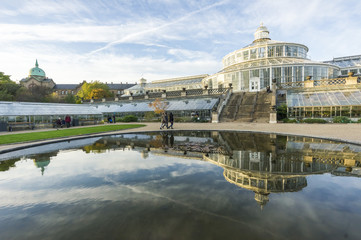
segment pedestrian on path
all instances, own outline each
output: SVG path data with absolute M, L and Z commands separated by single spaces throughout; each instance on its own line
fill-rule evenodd
M 65 118 L 65 122 L 68 129 L 70 127 L 71 119 L 71 118 L 68 114 Z
M 171 111 L 169 114 L 169 118 L 170 126 L 166 127 L 169 129 L 169 128 L 173 129 L 174 117 Z
M 57 130 L 59 130 L 59 128 L 62 128 L 62 121 L 60 117 L 59 117 L 56 121 Z
M 168 128 L 168 117 L 166 112 L 163 112 L 162 115 L 161 120 L 161 124 L 160 129 L 164 129 L 162 128 L 166 127 Z

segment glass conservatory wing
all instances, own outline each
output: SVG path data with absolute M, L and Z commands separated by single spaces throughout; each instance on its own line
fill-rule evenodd
M 286 101 L 289 107 L 299 107 L 322 106 L 352 106 L 361 104 L 361 91 L 357 91 L 347 92 L 338 91 L 340 92 L 324 92 L 302 93 L 288 93 Z
M 347 100 L 343 93 L 341 92 L 334 92 L 334 94 L 340 103 L 340 105 L 350 105 L 350 104 Z
M 361 104 L 361 91 L 354 91 L 356 92 L 352 92 L 352 96 L 356 97 L 354 98 L 357 99 L 358 103 Z
M 218 101 L 218 99 L 186 99 L 188 100 L 175 101 L 171 101 L 168 106 L 167 111 L 173 111 L 192 110 L 210 110 L 215 106 Z
M 312 105 L 309 94 L 302 94 L 304 106 L 312 106 Z
M 57 116 L 62 115 L 98 115 L 102 114 L 101 112 L 88 105 L 70 104 L 63 104 L 41 103 L 17 102 L 0 102 L 0 115 L 5 116 L 40 116 L 53 115 Z
M 321 106 L 321 103 L 317 94 L 318 93 L 311 93 L 310 95 L 309 93 L 310 99 L 312 106 Z
M 288 93 L 286 96 L 286 103 L 288 107 L 298 107 L 299 105 L 299 101 L 297 100 L 298 101 L 294 100 L 297 98 L 298 100 L 298 96 L 296 94 L 292 93 Z
M 196 79 L 180 80 L 175 81 L 161 82 L 151 83 L 146 87 L 151 88 L 162 88 L 175 86 L 179 86 L 201 83 L 203 79 L 204 78 L 194 78 Z
M 361 92 L 359 91 L 354 91 L 356 92 L 351 92 L 348 94 L 344 94 L 351 106 L 352 105 L 360 105 L 361 103 Z
M 327 92 L 326 95 L 328 98 L 331 104 L 332 105 L 334 106 L 341 105 L 337 98 L 337 96 L 335 96 L 333 92 Z
M 324 93 L 317 93 L 318 96 L 322 106 L 329 106 L 331 105 L 329 100 L 326 94 Z
M 153 111 L 153 109 L 149 106 L 149 102 L 135 102 L 137 103 L 132 103 L 122 104 L 122 106 L 120 107 L 118 112 L 146 112 Z
M 287 105 L 290 106 L 298 107 L 300 105 L 299 103 L 298 96 L 294 94 L 292 94 L 289 99 L 290 102 L 287 102 Z

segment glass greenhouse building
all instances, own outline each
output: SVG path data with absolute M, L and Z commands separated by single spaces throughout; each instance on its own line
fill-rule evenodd
M 91 125 L 99 123 L 103 118 L 102 112 L 91 106 L 86 105 L 72 104 L 39 103 L 31 102 L 0 102 L 0 131 L 4 131 L 20 129 L 46 128 L 54 126 L 54 122 L 59 118 L 64 119 L 67 114 L 73 119 L 73 125 Z
M 23 102 L 0 102 L 0 131 L 7 131 L 28 129 L 41 128 L 51 128 L 55 126 L 55 122 L 58 118 L 65 119 L 66 114 L 71 117 L 73 126 L 93 125 L 98 124 L 110 116 L 122 117 L 128 115 L 134 115 L 143 120 L 147 112 L 155 112 L 151 105 L 154 100 L 143 100 L 99 103 L 95 104 L 65 104 L 45 103 Z M 217 95 L 212 97 L 184 98 L 179 98 L 168 100 L 164 99 L 165 110 L 173 113 L 175 117 L 184 117 L 189 118 L 197 115 L 200 119 L 210 121 L 212 111 L 218 106 L 219 98 Z
M 165 111 L 173 113 L 175 117 L 191 117 L 197 115 L 203 119 L 210 120 L 212 110 L 217 107 L 219 101 L 219 97 L 201 97 L 197 98 L 180 98 L 163 100 L 166 106 Z M 122 117 L 126 115 L 134 115 L 140 118 L 143 118 L 147 112 L 154 112 L 154 110 L 151 106 L 151 104 L 154 100 L 143 100 L 122 102 L 102 103 L 95 105 L 89 105 L 94 107 L 98 111 L 102 112 L 104 116 L 113 116 Z
M 267 86 L 272 87 L 271 80 L 275 78 L 278 84 L 290 82 L 300 82 L 305 80 L 310 76 L 314 80 L 318 80 L 328 78 L 334 78 L 338 76 L 340 71 L 339 67 L 333 64 L 312 61 L 307 58 L 308 48 L 303 44 L 284 42 L 271 40 L 269 37 L 269 32 L 265 26 L 261 25 L 254 34 L 255 38 L 252 44 L 228 54 L 223 59 L 223 70 L 216 74 L 207 77 L 203 80 L 205 85 L 211 88 L 227 87 L 231 84 L 235 92 L 240 91 L 259 91 L 267 88 Z
M 288 91 L 287 95 L 288 117 L 293 118 L 301 119 L 306 118 L 331 118 L 339 116 L 343 116 L 354 119 L 358 119 L 361 118 L 361 92 L 358 88 L 353 90 L 335 91 L 304 92 Z

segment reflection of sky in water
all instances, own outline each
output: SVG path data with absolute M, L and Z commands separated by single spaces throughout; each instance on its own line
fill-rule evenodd
M 35 147 L 28 148 L 16 151 L 0 154 L 0 161 L 3 160 L 20 157 L 24 155 L 36 154 L 50 152 L 57 150 L 67 149 L 80 147 L 86 145 L 92 144 L 96 141 L 102 138 L 100 137 L 96 137 L 94 138 L 89 138 L 77 140 L 59 142 L 50 144 L 43 145 Z
M 300 191 L 271 194 L 266 207 L 261 210 L 254 199 L 254 193 L 226 181 L 221 167 L 199 159 L 189 159 L 173 156 L 164 156 L 151 151 L 146 159 L 142 158 L 142 152 L 118 149 L 107 150 L 102 153 L 86 153 L 82 150 L 69 150 L 65 148 L 52 156 L 46 164 L 44 175 L 31 158 L 25 158 L 15 163 L 16 166 L 0 173 L 0 239 L 227 239 L 345 239 L 358 239 L 361 232 L 357 224 L 361 219 L 361 203 L 359 199 L 361 191 L 361 178 L 332 176 L 330 173 L 307 176 L 307 186 Z

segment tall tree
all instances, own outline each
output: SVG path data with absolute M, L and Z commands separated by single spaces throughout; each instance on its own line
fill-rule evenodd
M 163 99 L 157 98 L 151 103 L 149 103 L 149 106 L 155 110 L 153 111 L 157 114 L 160 114 L 164 112 L 166 109 L 168 105 L 167 102 L 166 103 Z
M 17 101 L 36 102 L 53 102 L 52 93 L 52 89 L 48 88 L 49 87 L 39 86 L 36 85 L 29 88 L 22 87 L 17 91 L 16 98 Z
M 78 97 L 85 100 L 94 98 L 95 99 L 99 99 L 112 96 L 112 94 L 109 90 L 109 88 L 106 84 L 102 83 L 99 81 L 93 81 L 89 83 L 88 84 L 85 80 L 77 94 Z
M 72 104 L 76 103 L 76 98 L 73 94 L 69 94 L 64 98 L 64 102 L 68 103 L 72 103 Z
M 11 80 L 9 75 L 6 75 L 2 72 L 0 72 L 0 101 L 11 101 L 15 100 L 16 93 L 20 87 L 20 85 Z

